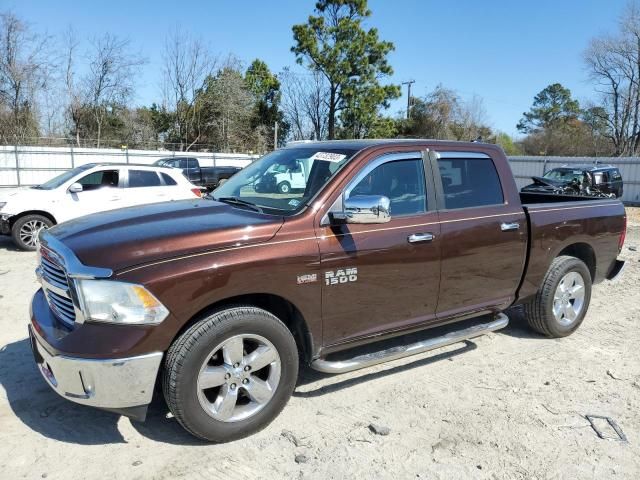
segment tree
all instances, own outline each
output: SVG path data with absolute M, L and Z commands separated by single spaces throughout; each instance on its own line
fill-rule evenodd
M 307 75 L 300 75 L 286 69 L 281 73 L 283 95 L 282 106 L 286 121 L 290 126 L 290 132 L 293 140 L 323 140 L 327 138 L 329 86 L 325 76 L 318 71 L 314 71 Z
M 32 34 L 28 25 L 11 13 L 2 13 L 0 17 L 0 136 L 4 142 L 23 141 L 30 137 L 38 136 L 38 121 L 37 102 L 39 94 L 46 89 L 51 77 L 51 71 L 53 67 L 48 50 L 49 37 Z
M 193 145 L 201 140 L 202 131 L 201 112 L 202 105 L 198 103 L 199 98 L 198 94 L 205 86 L 205 82 L 214 72 L 217 61 L 209 52 L 205 46 L 200 40 L 192 38 L 180 30 L 176 30 L 168 36 L 164 46 L 163 59 L 163 82 L 165 101 L 169 109 L 173 112 L 175 122 L 169 139 L 180 144 L 180 150 L 188 151 Z
M 412 97 L 412 106 L 410 119 L 404 121 L 403 135 L 413 137 L 432 138 L 436 139 L 473 140 L 480 138 L 486 139 L 491 136 L 491 129 L 487 126 L 486 114 L 481 99 L 475 96 L 469 101 L 463 101 L 456 92 L 439 84 L 435 89 L 423 98 Z
M 270 149 L 274 149 L 284 144 L 286 138 L 289 130 L 289 124 L 284 118 L 284 113 L 280 110 L 281 94 L 281 85 L 277 76 L 271 73 L 266 63 L 256 58 L 248 68 L 245 74 L 245 78 L 246 86 L 255 98 L 254 117 L 251 123 L 252 128 L 261 128 L 266 131 L 268 135 L 267 144 Z M 279 145 L 274 145 L 273 141 L 275 133 L 274 130 L 276 122 L 278 125 L 278 141 Z
M 628 5 L 619 21 L 619 31 L 616 36 L 605 35 L 593 39 L 584 55 L 585 62 L 592 80 L 596 82 L 596 90 L 600 96 L 601 109 L 592 111 L 606 126 L 606 135 L 613 144 L 616 155 L 637 155 L 640 151 L 640 6 L 633 2 Z
M 97 147 L 100 147 L 102 131 L 108 116 L 113 116 L 114 111 L 127 105 L 132 96 L 136 77 L 136 69 L 145 63 L 145 60 L 131 52 L 130 39 L 121 39 L 109 33 L 95 39 L 91 43 L 91 48 L 89 59 L 88 72 L 83 81 L 83 87 L 85 91 L 86 107 L 91 114 L 95 129 Z
M 532 133 L 547 129 L 562 128 L 568 123 L 577 119 L 580 113 L 579 102 L 571 97 L 571 91 L 558 83 L 555 83 L 548 86 L 536 95 L 532 106 L 529 112 L 523 113 L 523 117 L 517 125 L 518 130 L 524 133 Z
M 326 77 L 328 84 L 328 139 L 334 139 L 336 134 L 336 120 L 339 113 L 346 108 L 365 108 L 369 110 L 351 114 L 346 118 L 372 118 L 371 110 L 377 111 L 382 107 L 386 107 L 390 99 L 397 98 L 401 93 L 398 85 L 381 85 L 380 79 L 391 75 L 393 71 L 387 60 L 387 56 L 394 48 L 392 43 L 379 40 L 377 28 L 363 29 L 362 22 L 372 15 L 365 0 L 318 0 L 315 6 L 316 16 L 309 16 L 307 24 L 293 25 L 293 33 L 295 44 L 291 49 L 299 64 L 306 64 L 310 70 L 319 72 Z M 376 100 L 372 102 L 365 102 L 361 100 L 368 97 Z

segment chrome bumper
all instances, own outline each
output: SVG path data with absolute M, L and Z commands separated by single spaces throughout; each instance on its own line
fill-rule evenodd
M 148 405 L 151 401 L 158 370 L 163 354 L 158 352 L 133 357 L 116 359 L 91 359 L 70 357 L 62 355 L 50 355 L 29 326 L 30 342 L 37 366 L 47 383 L 61 396 L 76 403 L 109 410 L 120 411 L 125 414 L 130 414 L 125 410 Z

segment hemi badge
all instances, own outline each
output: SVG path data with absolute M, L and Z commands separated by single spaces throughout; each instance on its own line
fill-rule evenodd
M 317 280 L 317 274 L 313 273 L 315 274 L 310 274 L 298 275 L 297 278 L 297 283 L 298 285 L 303 284 L 316 282 Z

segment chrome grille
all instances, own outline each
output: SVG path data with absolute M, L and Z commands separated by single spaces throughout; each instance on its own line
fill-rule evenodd
M 40 249 L 40 262 L 39 275 L 42 286 L 49 305 L 55 316 L 64 324 L 68 326 L 73 326 L 76 319 L 76 314 L 69 283 L 65 269 L 53 260 L 56 254 L 42 247 Z

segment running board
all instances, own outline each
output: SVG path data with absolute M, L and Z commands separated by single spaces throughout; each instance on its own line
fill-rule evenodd
M 503 313 L 498 313 L 493 321 L 472 326 L 461 330 L 453 331 L 439 337 L 432 338 L 407 345 L 393 347 L 388 349 L 361 355 L 347 360 L 337 361 L 331 361 L 320 358 L 311 363 L 311 368 L 324 373 L 345 373 L 382 363 L 422 353 L 473 338 L 506 327 L 509 321 L 508 317 Z

